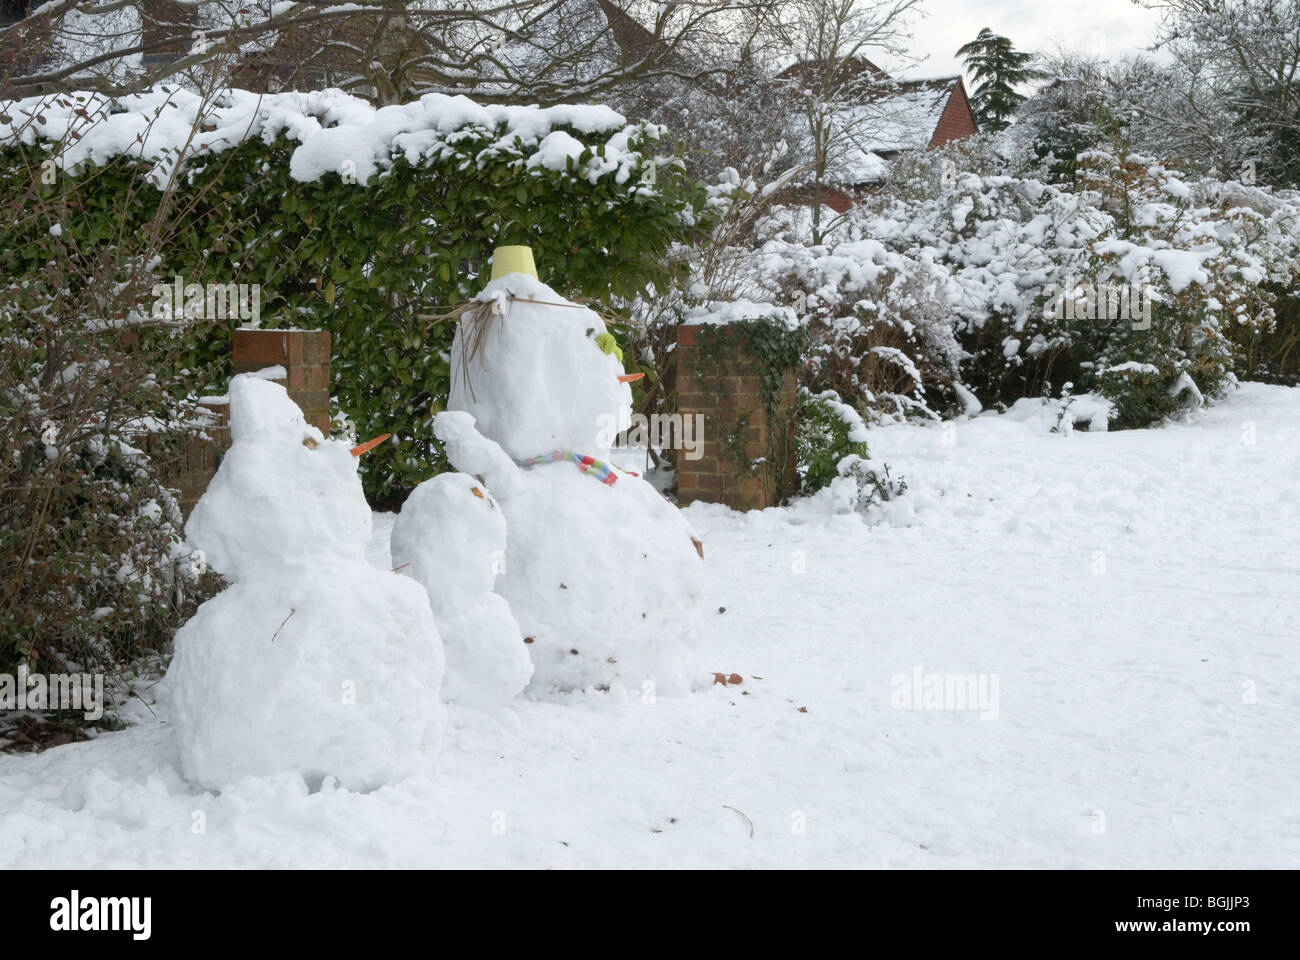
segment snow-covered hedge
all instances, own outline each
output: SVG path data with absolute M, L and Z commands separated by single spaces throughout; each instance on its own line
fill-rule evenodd
M 290 174 L 299 182 L 316 182 L 329 173 L 352 177 L 363 184 L 391 169 L 397 157 L 413 165 L 453 157 L 481 168 L 503 160 L 514 165 L 563 172 L 576 163 L 576 174 L 592 183 L 608 175 L 620 186 L 641 175 L 647 161 L 634 144 L 657 138 L 662 129 L 646 124 L 630 125 L 611 108 L 595 105 L 527 106 L 481 105 L 463 96 L 427 95 L 412 103 L 380 107 L 336 89 L 268 94 L 232 89 L 210 99 L 184 89 L 161 88 L 112 100 L 90 92 L 0 102 L 0 146 L 46 144 L 60 147 L 50 154 L 59 170 L 75 175 L 124 156 L 149 162 L 146 179 L 161 188 L 179 166 L 218 155 L 255 139 L 269 145 L 281 137 L 298 144 L 289 156 Z
M 0 191 L 18 196 L 34 191 L 44 199 L 40 213 L 0 225 L 0 273 L 18 278 L 34 277 L 46 262 L 38 241 L 57 233 L 68 248 L 108 250 L 158 214 L 161 203 L 176 235 L 146 267 L 161 282 L 259 284 L 263 327 L 324 327 L 334 333 L 333 395 L 360 434 L 394 433 L 397 438 L 366 459 L 364 480 L 372 499 L 392 500 L 439 468 L 441 457 L 426 421 L 446 397 L 449 373 L 445 353 L 454 325 L 429 321 L 478 290 L 478 274 L 497 244 L 526 243 L 533 247 L 542 279 L 572 294 L 628 297 L 670 277 L 669 245 L 690 240 L 709 199 L 672 159 L 655 158 L 660 128 L 627 122 L 614 111 L 599 106 L 482 106 L 463 97 L 427 96 L 414 103 L 378 108 L 336 90 L 264 96 L 231 89 L 208 101 L 183 90 L 157 90 L 111 101 L 89 94 L 0 103 Z M 197 328 L 181 365 L 192 371 L 194 392 L 222 391 L 229 332 L 237 320 Z M 128 306 L 118 323 L 146 325 L 157 321 L 147 298 Z

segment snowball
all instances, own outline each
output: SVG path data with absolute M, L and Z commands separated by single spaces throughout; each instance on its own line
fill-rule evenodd
M 301 410 L 288 395 L 284 387 L 271 381 L 275 379 L 274 370 L 283 373 L 284 368 L 277 366 L 262 372 L 242 374 L 231 379 L 228 394 L 230 401 L 230 428 L 232 441 L 236 442 L 242 438 L 267 428 L 305 426 L 305 420 Z
M 347 789 L 363 790 L 429 771 L 441 739 L 445 717 L 437 693 L 443 669 L 443 652 L 425 593 L 414 581 L 360 564 L 324 565 L 293 579 L 272 578 L 234 585 L 209 601 L 175 635 L 175 655 L 166 677 L 173 704 L 173 721 L 184 774 L 207 789 L 223 789 L 243 777 L 295 771 L 310 781 L 333 776 Z
M 528 648 L 536 668 L 532 685 L 540 690 L 563 690 L 620 683 L 633 688 L 666 694 L 686 693 L 699 665 L 694 661 L 704 566 L 692 542 L 693 532 L 679 510 L 642 479 L 621 473 L 613 487 L 599 482 L 568 463 L 553 463 L 526 472 L 515 495 L 502 501 L 509 532 L 505 569 L 497 585 L 531 643 Z

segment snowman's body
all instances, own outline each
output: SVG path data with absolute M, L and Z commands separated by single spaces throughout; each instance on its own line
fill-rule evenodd
M 534 671 L 519 627 L 506 600 L 492 590 L 504 562 L 507 529 L 503 510 L 490 493 L 467 474 L 444 473 L 418 486 L 404 504 L 392 531 L 391 550 L 393 566 L 425 587 L 446 652 L 447 661 L 442 690 L 444 701 L 490 712 L 522 692 Z
M 188 778 L 216 790 L 243 778 L 295 770 L 310 779 L 336 778 L 345 788 L 365 789 L 431 770 L 446 716 L 437 695 L 443 671 L 443 651 L 426 595 L 414 581 L 368 566 L 364 554 L 372 522 L 349 449 L 309 426 L 281 386 L 246 375 L 232 379 L 230 392 L 232 445 L 186 527 L 187 537 L 233 585 L 203 605 L 175 636 L 175 654 L 166 678 L 183 769 Z
M 453 383 L 448 411 L 435 418 L 435 429 L 456 469 L 482 478 L 504 510 L 508 536 L 504 568 L 496 586 L 521 626 L 534 664 L 533 688 L 562 690 L 614 684 L 667 693 L 687 691 L 697 665 L 693 662 L 703 570 L 691 530 L 680 512 L 646 482 L 607 463 L 611 441 L 631 420 L 631 389 L 619 380 L 622 363 L 596 343 L 606 329 L 598 314 L 567 301 L 531 276 L 511 274 L 490 283 L 479 298 L 499 305 L 494 315 L 470 314 L 460 322 L 452 350 Z

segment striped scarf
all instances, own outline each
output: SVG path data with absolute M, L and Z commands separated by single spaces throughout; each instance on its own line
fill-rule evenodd
M 574 463 L 582 472 L 612 487 L 618 478 L 612 465 L 600 460 L 572 451 L 555 450 L 547 454 L 515 461 L 517 465 L 524 469 L 530 469 L 542 464 L 567 461 Z M 635 476 L 631 471 L 625 471 Z

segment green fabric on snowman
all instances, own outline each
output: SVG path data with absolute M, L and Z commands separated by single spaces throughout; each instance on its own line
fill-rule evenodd
M 613 354 L 618 360 L 621 365 L 623 361 L 623 354 L 612 334 L 606 332 L 598 335 L 595 339 L 596 345 L 606 354 Z

